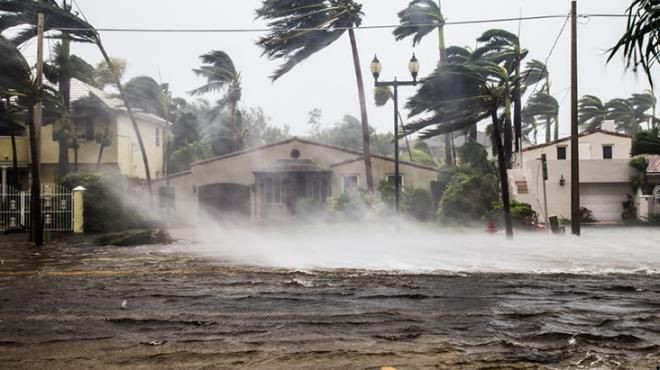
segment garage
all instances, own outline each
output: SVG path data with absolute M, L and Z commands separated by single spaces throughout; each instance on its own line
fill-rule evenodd
M 626 183 L 614 184 L 609 183 L 605 184 L 581 184 L 580 189 L 580 202 L 582 207 L 585 207 L 592 211 L 595 221 L 618 221 L 622 220 L 623 207 L 623 203 L 626 199 L 627 194 L 631 193 L 630 185 Z
M 244 185 L 228 183 L 219 183 L 217 184 L 210 184 L 199 187 L 199 200 L 200 210 L 217 219 L 221 219 L 250 218 L 250 187 Z

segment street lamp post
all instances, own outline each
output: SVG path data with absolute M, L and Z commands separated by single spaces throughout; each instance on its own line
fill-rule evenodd
M 420 66 L 419 62 L 413 53 L 413 55 L 407 66 L 412 77 L 412 81 L 398 81 L 396 76 L 393 81 L 378 81 L 378 79 L 382 70 L 382 66 L 376 55 L 370 65 L 370 69 L 374 78 L 374 83 L 376 87 L 393 87 L 394 119 L 394 137 L 395 173 L 394 177 L 395 189 L 395 200 L 396 212 L 399 213 L 400 204 L 401 178 L 399 168 L 399 151 L 398 118 L 398 86 L 413 86 L 417 85 L 417 77 L 419 72 Z

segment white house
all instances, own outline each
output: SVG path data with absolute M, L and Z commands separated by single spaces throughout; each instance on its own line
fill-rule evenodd
M 634 195 L 629 181 L 634 170 L 630 166 L 631 136 L 607 130 L 599 129 L 579 133 L 580 204 L 593 212 L 594 220 L 602 222 L 621 221 L 623 212 L 623 202 Z M 522 158 L 517 167 L 508 171 L 512 197 L 513 199 L 530 204 L 537 213 L 541 222 L 548 216 L 556 216 L 570 219 L 571 193 L 571 159 L 570 136 L 552 142 L 528 147 L 523 150 Z M 547 210 L 544 201 L 544 185 L 541 158 L 542 153 L 546 155 L 547 161 L 548 178 L 545 184 L 547 199 Z

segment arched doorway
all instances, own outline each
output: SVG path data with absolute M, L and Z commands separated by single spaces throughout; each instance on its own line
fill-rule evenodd
M 198 186 L 198 198 L 200 207 L 200 211 L 204 212 L 203 217 L 210 216 L 217 219 L 238 218 L 250 218 L 250 202 L 251 196 L 250 191 L 250 187 L 245 185 L 229 183 L 219 183 Z

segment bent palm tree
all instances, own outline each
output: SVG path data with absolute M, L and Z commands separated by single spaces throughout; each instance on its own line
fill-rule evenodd
M 511 238 L 513 234 L 511 221 L 508 177 L 501 131 L 502 121 L 497 113 L 503 108 L 506 109 L 510 96 L 511 76 L 505 68 L 492 61 L 486 60 L 475 60 L 464 64 L 440 66 L 427 78 L 422 83 L 417 92 L 408 102 L 407 106 L 411 111 L 411 116 L 427 113 L 432 115 L 428 118 L 423 118 L 405 126 L 407 131 L 420 133 L 420 138 L 427 138 L 466 128 L 488 118 L 492 121 L 492 137 L 498 158 L 499 174 L 507 236 Z
M 445 20 L 441 8 L 441 1 L 439 0 L 437 4 L 432 0 L 414 0 L 409 3 L 407 8 L 401 10 L 398 14 L 400 26 L 396 28 L 393 32 L 396 41 L 400 41 L 408 37 L 413 37 L 413 46 L 419 43 L 422 39 L 433 31 L 437 29 L 438 35 L 439 66 L 448 64 L 448 51 L 445 45 L 444 28 Z M 453 133 L 448 133 L 444 135 L 445 165 L 451 166 L 454 164 L 453 145 Z M 473 132 L 476 139 L 476 127 Z
M 200 95 L 212 92 L 224 91 L 224 97 L 217 102 L 217 111 L 229 106 L 230 110 L 230 127 L 234 143 L 234 151 L 243 149 L 245 145 L 243 131 L 239 123 L 239 119 L 237 109 L 238 103 L 242 97 L 241 74 L 236 68 L 232 60 L 228 54 L 223 51 L 216 50 L 200 56 L 203 63 L 201 67 L 193 70 L 197 75 L 205 78 L 207 82 L 197 89 L 190 91 L 190 95 Z
M 609 101 L 605 106 L 607 110 L 607 118 L 612 120 L 615 122 L 617 131 L 621 131 L 629 135 L 634 135 L 642 130 L 642 124 L 646 123 L 646 115 L 635 110 L 635 108 L 629 99 L 616 98 Z
M 257 11 L 257 17 L 269 21 L 270 33 L 257 41 L 257 45 L 263 49 L 263 54 L 272 59 L 282 59 L 286 61 L 270 76 L 274 82 L 304 60 L 336 41 L 348 30 L 358 91 L 361 114 L 362 134 L 367 185 L 369 191 L 373 191 L 373 177 L 371 165 L 371 156 L 368 120 L 364 85 L 354 28 L 360 26 L 363 17 L 362 6 L 353 0 L 264 0 L 261 7 Z
M 584 129 L 591 130 L 601 128 L 604 121 L 608 119 L 607 114 L 607 109 L 599 97 L 591 95 L 585 95 L 579 100 L 578 109 L 579 113 L 578 120 L 578 125 Z
M 526 68 L 522 73 L 521 77 L 522 79 L 521 83 L 523 87 L 529 87 L 534 85 L 538 86 L 539 83 L 543 82 L 543 84 L 539 90 L 543 92 L 547 95 L 550 95 L 550 82 L 549 73 L 546 65 L 541 61 L 534 59 L 526 63 Z M 545 143 L 551 142 L 552 138 L 551 132 L 552 130 L 552 122 L 553 116 L 547 115 L 545 118 Z M 555 135 L 554 139 L 558 140 L 558 120 L 556 120 Z
M 142 156 L 150 199 L 152 199 L 151 178 L 147 156 L 141 134 L 130 105 L 127 100 L 118 74 L 113 72 L 117 69 L 103 46 L 100 36 L 92 25 L 79 18 L 64 7 L 60 7 L 54 0 L 3 0 L 0 4 L 0 32 L 16 26 L 24 26 L 11 40 L 17 46 L 37 36 L 37 29 L 36 20 L 39 13 L 44 14 L 47 21 L 44 25 L 44 32 L 57 32 L 55 38 L 62 38 L 62 29 L 66 29 L 66 35 L 71 41 L 95 44 L 99 49 L 114 77 L 116 86 L 123 100 L 132 125 L 137 137 Z
M 531 116 L 535 118 L 536 116 L 551 117 L 550 121 L 546 121 L 546 134 L 549 130 L 548 127 L 552 126 L 554 120 L 554 140 L 558 140 L 559 132 L 558 118 L 559 110 L 559 104 L 554 97 L 543 92 L 537 92 L 528 99 L 527 104 L 523 110 L 523 117 L 527 117 Z M 546 137 L 546 142 L 549 142 L 549 136 Z
M 637 93 L 633 94 L 630 100 L 634 107 L 635 111 L 639 114 L 644 115 L 648 117 L 648 129 L 654 130 L 659 123 L 660 125 L 660 120 L 656 115 L 656 111 L 657 99 L 652 90 L 648 90 L 641 94 Z M 650 114 L 646 113 L 650 110 L 651 112 Z
M 511 98 L 507 100 L 505 110 L 503 133 L 505 156 L 505 161 L 509 169 L 511 166 L 511 160 L 514 147 L 514 140 L 516 152 L 521 150 L 522 104 L 521 100 L 522 92 L 522 88 L 520 67 L 523 60 L 529 52 L 525 49 L 521 49 L 518 36 L 502 29 L 492 29 L 484 32 L 476 41 L 480 44 L 473 54 L 473 58 L 486 58 L 504 67 L 510 73 L 510 92 Z M 511 105 L 513 105 L 513 118 L 511 112 Z M 515 133 L 514 138 L 512 138 L 512 133 Z

